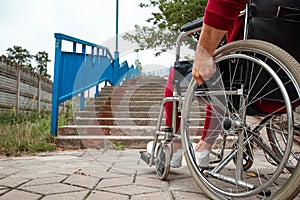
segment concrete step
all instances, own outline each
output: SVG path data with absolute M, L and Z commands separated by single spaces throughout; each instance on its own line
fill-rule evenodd
M 117 91 L 121 92 L 130 91 L 140 90 L 147 91 L 155 90 L 164 91 L 165 89 L 165 85 L 160 85 L 157 84 L 153 85 L 146 85 L 138 86 L 134 85 L 118 86 L 107 86 L 103 88 L 101 88 L 100 92 L 110 92 Z
M 101 102 L 102 101 L 92 102 L 87 102 L 85 106 L 87 107 L 92 106 L 99 106 L 107 104 L 110 105 L 114 106 L 114 105 L 118 106 L 120 105 L 124 106 L 128 105 L 135 106 L 151 106 L 155 104 L 161 104 L 162 100 L 157 101 L 152 100 L 152 101 L 147 100 L 143 99 L 145 100 L 138 100 L 140 101 L 134 100 L 127 101 L 125 100 L 117 101 L 113 101 L 109 100 Z
M 60 136 L 56 137 L 56 142 L 59 146 L 63 146 L 67 148 L 79 148 L 83 149 L 88 148 L 93 148 L 97 149 L 109 146 L 106 144 L 112 144 L 116 142 L 121 143 L 125 148 L 138 149 L 143 149 L 143 150 L 147 148 L 147 143 L 154 140 L 154 136 L 109 136 L 105 135 L 99 136 L 86 136 L 78 135 L 76 136 Z M 227 149 L 231 149 L 233 145 L 236 138 L 235 136 L 228 136 L 226 141 L 226 145 L 225 148 Z M 213 149 L 220 148 L 221 145 L 223 140 L 220 138 L 218 138 L 215 145 L 214 144 Z M 191 136 L 190 138 L 193 140 L 199 140 L 201 136 L 197 136 Z M 164 139 L 161 136 L 160 139 Z
M 75 112 L 74 113 L 74 118 L 79 117 L 88 117 L 92 118 L 99 117 L 109 117 L 114 116 L 112 117 L 127 118 L 146 118 L 153 117 L 157 118 L 159 114 L 160 113 L 154 112 L 130 112 L 130 113 L 114 111 L 112 114 L 112 111 L 104 111 L 99 113 L 98 111 L 77 111 Z
M 134 135 L 150 135 L 154 134 L 155 130 L 155 126 L 125 126 L 105 125 L 69 125 L 67 126 L 63 126 L 59 127 L 58 131 L 58 135 L 61 136 L 65 135 L 63 136 L 69 135 L 67 136 L 74 135 L 129 135 L 127 136 Z
M 118 118 L 114 117 L 110 118 L 106 117 L 107 118 L 85 118 L 77 117 L 73 123 L 71 124 L 82 125 L 106 125 L 125 126 L 156 126 L 158 122 L 158 118 L 149 118 L 151 117 L 143 118 Z M 190 125 L 194 126 L 198 126 L 203 125 L 203 119 L 198 119 L 194 118 L 189 120 L 190 121 Z M 162 124 L 166 123 L 165 122 L 165 118 L 162 119 Z
M 149 96 L 163 97 L 164 95 L 164 91 L 159 92 L 157 91 L 148 92 L 146 91 L 135 91 L 133 92 L 127 91 L 123 93 L 106 92 L 99 93 L 99 97 L 103 96 L 104 97 L 112 97 L 110 98 L 116 97 L 120 97 L 124 96 L 127 97 L 131 97 L 138 98 L 140 96 L 147 96 L 151 97 Z
M 97 111 L 101 112 L 103 111 L 122 112 L 129 112 L 127 113 L 136 112 L 155 112 L 159 113 L 160 112 L 161 104 L 154 104 L 150 106 L 146 106 L 142 105 L 143 106 L 125 105 L 109 105 L 105 104 L 106 105 L 94 105 L 88 106 L 90 105 L 85 106 L 85 110 L 88 111 Z M 204 109 L 198 107 L 194 107 L 190 109 L 193 110 L 191 111 L 198 112 L 204 110 Z
M 149 136 L 154 135 L 156 130 L 156 126 L 125 126 L 103 125 L 66 125 L 68 126 L 63 126 L 59 127 L 58 132 L 58 136 L 78 136 L 76 135 L 83 136 L 99 136 L 103 135 L 120 136 Z M 197 135 L 201 134 L 201 129 L 202 131 L 203 126 L 191 126 L 190 129 L 190 135 Z M 164 127 L 163 125 L 162 130 Z
M 99 96 L 99 98 L 95 99 L 91 99 L 85 102 L 88 104 L 88 103 L 92 103 L 96 104 L 98 103 L 102 103 L 109 100 L 113 102 L 116 101 L 142 101 L 146 99 L 142 96 L 112 96 L 114 97 L 108 96 Z M 147 96 L 147 100 L 150 101 L 162 101 L 162 100 L 164 96 L 161 94 L 159 95 L 157 95 Z
M 159 112 L 160 110 L 160 105 L 152 105 L 151 107 L 147 106 L 133 106 L 129 105 L 129 106 L 124 105 L 114 106 L 110 105 L 96 106 L 98 105 L 92 106 L 87 106 L 89 105 L 85 106 L 85 110 L 90 111 L 104 111 L 111 110 L 121 112 L 119 111 L 128 112 L 133 112 L 144 111 L 142 112 L 149 111 L 151 108 L 151 111 Z
M 143 126 L 147 126 L 151 125 L 152 126 L 156 126 L 157 122 L 157 118 L 129 118 L 131 119 L 125 118 L 118 118 L 115 117 L 111 118 L 76 118 L 75 123 L 77 125 L 106 125 L 125 126 L 131 125 L 134 126 L 139 125 Z

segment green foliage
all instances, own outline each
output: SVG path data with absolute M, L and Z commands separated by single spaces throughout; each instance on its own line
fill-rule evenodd
M 40 52 L 38 52 L 34 57 L 37 63 L 37 65 L 35 69 L 36 72 L 40 75 L 46 78 L 50 79 L 51 77 L 47 72 L 47 63 L 51 61 L 51 60 L 48 59 L 48 53 L 47 53 L 44 51 Z
M 116 142 L 113 142 L 114 146 L 115 149 L 118 150 L 124 150 L 125 149 L 123 145 L 120 141 Z
M 148 18 L 147 22 L 152 22 L 153 25 L 163 29 L 166 28 L 169 30 L 175 30 L 175 31 L 179 30 L 182 25 L 203 16 L 206 4 L 207 4 L 207 0 L 171 0 L 173 1 L 167 0 L 150 0 L 146 4 L 141 2 L 140 7 L 149 7 L 158 8 L 159 11 L 152 13 L 152 17 Z
M 0 115 L 0 125 L 14 124 L 18 124 L 26 122 L 34 123 L 37 121 L 47 118 L 49 114 L 48 114 L 44 112 L 37 113 L 39 112 L 27 113 L 22 113 L 16 114 L 12 112 L 1 112 Z
M 30 153 L 34 153 L 44 151 L 49 151 L 57 149 L 54 143 L 54 138 L 50 134 L 50 115 L 45 113 L 23 113 L 17 114 L 6 112 L 0 114 L 0 138 L 1 136 L 0 145 L 0 154 L 17 156 Z
M 198 18 L 203 16 L 207 0 L 172 0 L 174 1 L 166 0 L 149 0 L 148 3 L 141 3 L 140 6 L 141 8 L 148 7 L 152 7 L 159 11 L 153 12 L 151 17 L 147 18 L 147 22 L 151 23 L 151 27 L 141 26 L 135 25 L 135 33 L 133 34 L 128 33 L 124 35 L 124 39 L 130 41 L 139 45 L 139 47 L 136 51 L 148 49 L 152 49 L 157 51 L 156 55 L 171 49 L 175 47 L 177 37 L 178 37 L 181 26 L 185 24 Z M 193 41 L 185 41 L 185 43 L 193 49 L 194 47 Z M 195 35 L 194 39 L 199 37 Z
M 173 48 L 175 44 L 176 39 L 179 33 L 178 31 L 169 31 L 166 29 L 162 29 L 154 27 L 148 27 L 135 25 L 135 33 L 133 34 L 126 33 L 124 36 L 124 39 L 134 43 L 137 43 L 139 47 L 134 51 L 138 51 L 148 49 L 152 49 L 156 51 L 156 55 L 158 55 L 161 53 Z
M 44 51 L 39 52 L 35 55 L 31 55 L 27 49 L 23 49 L 22 47 L 18 46 L 13 46 L 13 48 L 9 48 L 5 51 L 9 52 L 7 53 L 7 57 L 11 60 L 24 67 L 30 70 L 34 71 L 40 75 L 45 78 L 50 79 L 51 77 L 47 72 L 47 63 L 51 61 L 48 58 L 48 53 L 47 53 Z M 37 64 L 37 66 L 36 67 L 32 67 L 31 60 L 34 57 Z
M 73 101 L 71 100 L 67 102 L 69 102 L 70 103 L 66 106 L 67 108 L 68 109 L 64 112 L 60 113 L 60 115 L 58 117 L 58 126 L 62 126 L 67 125 L 67 121 L 70 120 L 74 120 L 73 112 L 76 110 L 77 110 L 73 105 Z
M 22 47 L 18 46 L 13 46 L 13 48 L 9 48 L 6 50 L 8 53 L 8 58 L 20 65 L 24 66 L 30 69 L 32 69 L 32 67 L 30 61 L 32 57 L 27 49 L 23 49 Z

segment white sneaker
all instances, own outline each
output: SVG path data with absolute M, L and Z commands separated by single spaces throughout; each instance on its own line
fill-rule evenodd
M 151 154 L 152 154 L 153 142 L 154 141 L 151 141 L 147 143 L 147 152 Z M 157 143 L 154 153 L 153 151 L 154 154 L 155 156 L 158 148 L 158 145 Z
M 209 150 L 205 150 L 201 152 L 197 152 L 196 150 L 195 155 L 197 165 L 201 168 L 208 168 L 210 166 L 209 159 L 209 155 L 210 151 Z
M 176 168 L 178 168 L 182 166 L 182 149 L 178 149 L 175 153 L 174 152 L 170 163 L 171 167 Z

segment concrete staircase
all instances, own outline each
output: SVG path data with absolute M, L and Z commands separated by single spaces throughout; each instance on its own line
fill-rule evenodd
M 148 142 L 153 140 L 164 94 L 166 83 L 166 79 L 162 77 L 150 76 L 142 76 L 131 80 L 127 80 L 120 86 L 106 86 L 100 90 L 99 98 L 95 98 L 86 100 L 85 111 L 74 111 L 74 119 L 68 125 L 59 127 L 56 139 L 56 143 L 60 146 L 67 148 L 113 148 L 116 142 L 121 143 L 124 147 L 133 148 L 145 149 Z M 204 116 L 206 106 L 200 105 L 194 101 L 189 118 L 190 124 L 190 137 L 199 139 L 204 121 L 199 116 Z M 232 147 L 233 137 L 229 136 L 227 140 L 228 149 Z M 165 128 L 165 118 L 163 118 L 161 124 L 161 129 Z M 217 141 L 217 145 L 220 145 L 222 141 Z
M 74 112 L 74 121 L 68 125 L 59 127 L 58 131 L 57 142 L 60 146 L 75 148 L 100 148 L 113 146 L 113 142 L 119 142 L 126 147 L 131 148 L 145 148 L 147 142 L 153 140 L 161 103 L 163 99 L 166 82 L 164 77 L 138 77 L 132 80 L 127 80 L 120 86 L 106 86 L 100 90 L 99 98 L 86 100 L 85 111 L 78 111 Z M 164 119 L 161 126 L 164 127 Z

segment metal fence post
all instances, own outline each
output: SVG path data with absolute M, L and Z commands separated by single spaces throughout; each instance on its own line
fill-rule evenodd
M 40 113 L 41 101 L 41 93 L 42 93 L 41 89 L 41 85 L 42 79 L 41 81 L 41 76 L 38 76 L 38 90 L 37 95 L 38 99 L 37 106 L 37 112 Z
M 17 78 L 16 91 L 16 114 L 19 112 L 19 105 L 20 93 L 20 89 L 21 73 L 21 66 L 19 65 L 17 65 L 17 75 L 16 80 Z

